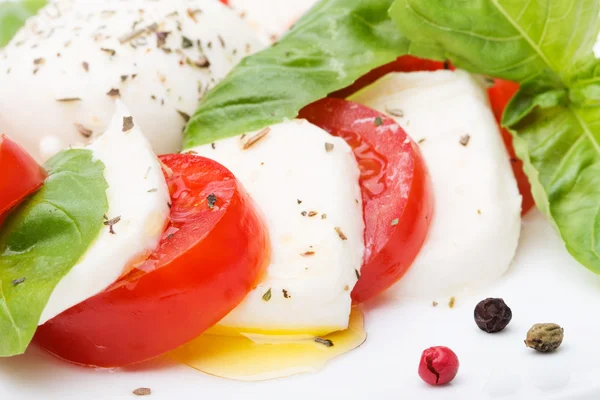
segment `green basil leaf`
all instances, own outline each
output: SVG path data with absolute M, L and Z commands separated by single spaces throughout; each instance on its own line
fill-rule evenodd
M 58 283 L 80 259 L 96 238 L 103 226 L 103 215 L 107 212 L 108 206 L 106 195 L 107 184 L 104 177 L 104 163 L 94 159 L 91 150 L 74 149 L 59 153 L 45 165 L 49 175 L 43 187 L 9 216 L 0 231 L 0 356 L 10 356 L 22 353 L 26 349 L 36 330 L 40 316 L 53 290 Z
M 400 30 L 412 41 L 410 54 L 437 59 L 450 59 L 458 67 L 473 72 L 519 82 L 537 79 L 554 82 L 556 87 L 560 87 L 567 79 L 568 71 L 573 62 L 586 56 L 597 39 L 600 4 L 599 0 L 540 0 L 532 1 L 510 0 L 479 0 L 465 1 L 429 0 L 396 0 L 390 11 Z
M 524 168 L 532 184 L 533 194 L 539 208 L 549 216 L 556 226 L 570 253 L 581 263 L 595 273 L 600 273 L 600 107 L 579 107 L 572 105 L 566 107 L 534 108 L 527 116 L 510 126 L 514 137 L 514 145 L 516 153 L 524 162 Z M 506 114 L 513 113 L 512 108 L 519 105 L 511 101 Z
M 302 107 L 350 84 L 372 69 L 386 63 L 407 52 L 409 43 L 398 31 L 387 12 L 393 0 L 322 0 L 305 15 L 298 22 L 275 46 L 246 58 L 222 81 L 201 100 L 198 110 L 189 122 L 185 132 L 184 148 L 189 148 L 264 127 L 288 119 L 295 118 Z
M 21 0 L 19 1 L 0 2 L 0 48 L 5 46 L 12 38 L 15 34 L 24 24 L 27 18 L 33 15 L 46 4 L 47 0 Z
M 574 63 L 570 71 L 569 80 L 567 84 L 569 87 L 569 97 L 571 102 L 577 106 L 586 107 L 596 107 L 600 106 L 600 63 L 593 53 L 589 56 Z
M 507 108 L 503 115 L 503 126 L 511 126 L 527 116 L 535 107 L 549 108 L 568 105 L 569 101 L 569 94 L 567 89 L 556 89 L 547 83 L 535 81 L 530 81 L 521 85 L 519 90 L 512 100 L 512 107 Z

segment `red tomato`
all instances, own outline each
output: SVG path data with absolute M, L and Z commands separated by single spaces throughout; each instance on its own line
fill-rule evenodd
M 433 71 L 441 69 L 447 69 L 454 70 L 455 68 L 451 63 L 447 62 L 446 63 L 422 59 L 411 56 L 401 56 L 396 60 L 373 70 L 359 79 L 352 85 L 339 91 L 332 93 L 329 97 L 345 98 L 374 82 L 386 74 L 393 72 L 402 72 Z M 523 170 L 523 164 L 521 160 L 516 157 L 513 146 L 511 134 L 506 130 L 500 127 L 504 142 L 509 154 L 514 175 L 517 181 L 518 187 L 520 192 L 523 197 L 522 206 L 522 214 L 525 214 L 535 204 L 531 193 L 531 188 L 527 177 Z M 504 110 L 509 101 L 519 88 L 518 84 L 511 82 L 497 79 L 494 86 L 488 90 L 488 94 L 494 114 L 499 124 Z
M 4 214 L 18 204 L 27 196 L 38 190 L 42 185 L 47 175 L 41 166 L 26 152 L 19 146 L 4 135 L 0 135 L 0 223 Z
M 167 179 L 172 197 L 171 221 L 158 247 L 146 261 L 131 270 L 106 290 L 62 313 L 39 328 L 34 338 L 43 348 L 68 361 L 89 366 L 114 367 L 143 361 L 173 349 L 193 339 L 215 324 L 239 304 L 260 278 L 269 261 L 270 249 L 266 227 L 248 195 L 230 171 L 212 160 L 187 154 L 161 156 L 162 162 L 174 173 Z
M 401 56 L 394 61 L 377 68 L 368 73 L 360 78 L 350 86 L 335 92 L 330 95 L 330 97 L 345 98 L 376 81 L 383 76 L 389 73 L 398 72 L 433 71 L 446 68 L 453 69 L 452 65 L 440 62 L 423 59 L 411 56 Z
M 394 120 L 366 106 L 340 99 L 327 98 L 314 103 L 301 110 L 299 117 L 304 118 L 334 135 L 342 137 L 353 149 L 361 171 L 360 184 L 362 193 L 365 224 L 365 255 L 360 278 L 352 293 L 353 302 L 359 303 L 367 300 L 382 292 L 401 278 L 410 266 L 418 253 L 427 235 L 433 211 L 433 196 L 430 178 L 423 158 L 418 147 Z
M 523 197 L 522 204 L 522 214 L 524 214 L 534 206 L 534 200 L 531 191 L 531 187 L 528 179 L 523 169 L 523 162 L 516 157 L 513 145 L 513 139 L 511 134 L 505 129 L 501 128 L 503 139 L 506 147 L 510 155 L 510 160 L 514 175 L 517 181 L 518 187 L 520 192 Z M 497 121 L 500 124 L 504 110 L 511 99 L 518 90 L 520 86 L 516 83 L 499 79 L 496 79 L 494 85 L 488 89 L 488 94 L 493 112 Z

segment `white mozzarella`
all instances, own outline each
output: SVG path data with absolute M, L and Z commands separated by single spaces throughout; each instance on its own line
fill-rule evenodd
M 58 284 L 54 290 L 41 316 L 40 325 L 69 308 L 100 292 L 116 280 L 130 264 L 152 252 L 158 244 L 169 215 L 169 192 L 163 174 L 161 166 L 136 121 L 133 129 L 123 133 L 123 118 L 131 115 L 122 103 L 117 101 L 117 111 L 113 117 L 108 130 L 88 147 L 96 158 L 103 162 L 105 166 L 104 176 L 109 186 L 106 193 L 109 207 L 107 215 L 108 219 L 121 218 L 113 227 L 114 234 L 110 233 L 110 226 L 104 226 L 98 237 L 82 258 Z
M 113 0 L 92 2 L 80 0 L 59 0 L 47 6 L 29 20 L 6 48 L 0 51 L 0 127 L 41 161 L 70 145 L 84 145 L 106 130 L 114 109 L 114 96 L 106 95 L 113 89 L 119 89 L 121 99 L 130 105 L 132 114 L 140 124 L 157 154 L 179 152 L 186 118 L 194 112 L 200 98 L 219 81 L 245 56 L 259 49 L 261 45 L 253 31 L 229 8 L 214 0 Z
M 266 43 L 271 43 L 275 41 L 292 26 L 295 21 L 299 18 L 315 4 L 319 0 L 296 0 L 292 1 L 270 0 L 229 0 L 229 3 L 233 9 L 237 11 L 240 16 L 247 20 L 252 27 L 259 35 L 261 39 Z
M 269 231 L 272 248 L 271 261 L 265 277 L 240 305 L 219 323 L 219 327 L 231 328 L 246 333 L 266 333 L 323 334 L 347 327 L 351 304 L 350 293 L 357 280 L 357 272 L 361 268 L 364 246 L 361 195 L 358 183 L 359 171 L 351 149 L 344 141 L 303 120 L 295 120 L 272 126 L 264 137 L 249 148 L 244 149 L 244 144 L 255 137 L 256 133 L 231 138 L 193 149 L 200 155 L 216 160 L 231 170 L 244 186 L 264 215 Z M 331 143 L 334 148 L 327 151 L 325 143 Z
M 400 296 L 417 297 L 451 296 L 495 280 L 507 271 L 515 253 L 520 232 L 521 199 L 503 142 L 484 90 L 472 76 L 462 71 L 438 71 L 434 72 L 391 73 L 355 95 L 351 99 L 383 112 L 402 109 L 403 117 L 396 117 L 397 121 L 415 141 L 419 141 L 421 150 L 428 166 L 433 184 L 435 201 L 433 218 L 428 236 L 413 265 L 406 274 L 390 291 Z

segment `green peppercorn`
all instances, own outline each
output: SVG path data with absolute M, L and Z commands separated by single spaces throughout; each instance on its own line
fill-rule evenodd
M 540 323 L 532 326 L 528 332 L 525 342 L 526 346 L 541 352 L 551 352 L 556 350 L 562 343 L 564 336 L 564 329 L 555 323 Z

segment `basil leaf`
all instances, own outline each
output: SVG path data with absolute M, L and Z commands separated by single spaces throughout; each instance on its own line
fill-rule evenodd
M 511 126 L 522 119 L 531 112 L 535 107 L 548 108 L 564 105 L 568 105 L 569 101 L 569 94 L 567 89 L 557 89 L 543 82 L 533 81 L 529 81 L 521 85 L 519 90 L 512 100 L 512 107 L 507 108 L 503 115 L 503 126 Z
M 258 129 L 288 119 L 295 118 L 302 107 L 348 85 L 374 68 L 391 61 L 407 52 L 409 43 L 398 31 L 387 12 L 393 0 L 322 0 L 305 15 L 298 22 L 275 46 L 246 58 L 222 81 L 201 100 L 197 111 L 190 121 L 185 131 L 184 148 L 188 148 Z
M 532 185 L 532 191 L 537 204 L 552 220 L 557 228 L 569 251 L 578 261 L 595 273 L 600 273 L 600 114 L 600 107 L 578 107 L 571 104 L 567 107 L 534 108 L 527 116 L 509 126 L 514 136 L 514 145 L 516 153 L 524 162 L 524 167 Z M 513 109 L 520 105 L 516 102 L 511 102 L 505 116 L 517 113 Z
M 572 103 L 584 107 L 595 107 L 600 106 L 600 63 L 593 53 L 589 56 L 576 62 L 570 70 L 571 74 L 567 83 L 569 87 L 569 98 Z
M 19 1 L 0 2 L 0 48 L 6 46 L 15 34 L 24 24 L 27 18 L 33 15 L 46 4 L 46 0 L 23 0 Z
M 96 238 L 103 226 L 103 215 L 107 212 L 108 206 L 106 195 L 107 184 L 104 177 L 104 163 L 93 159 L 92 151 L 79 149 L 60 152 L 45 165 L 49 175 L 43 187 L 8 217 L 0 232 L 0 356 L 10 356 L 23 353 L 32 338 L 43 310 L 53 290 L 58 283 L 80 259 Z
M 451 59 L 456 66 L 469 71 L 519 82 L 540 79 L 552 82 L 558 87 L 565 81 L 568 70 L 573 61 L 585 57 L 591 50 L 598 35 L 598 18 L 600 7 L 598 0 L 538 0 L 534 1 L 496 0 L 449 1 L 443 0 L 396 0 L 389 12 L 400 29 L 412 42 L 411 53 L 417 56 L 442 60 Z

